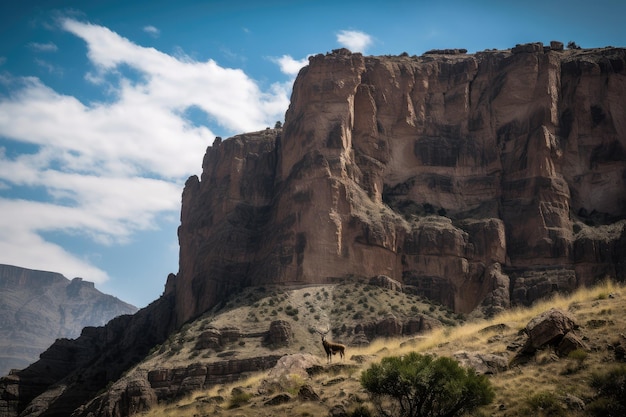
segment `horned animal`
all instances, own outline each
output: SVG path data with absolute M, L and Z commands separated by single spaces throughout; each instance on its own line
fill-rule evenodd
M 324 331 L 326 332 L 320 332 L 319 330 L 315 330 L 322 336 L 322 343 L 327 356 L 327 362 L 330 363 L 332 362 L 332 355 L 339 353 L 342 361 L 343 361 L 345 353 L 345 345 L 337 343 L 330 342 L 326 340 L 326 335 L 329 330 Z

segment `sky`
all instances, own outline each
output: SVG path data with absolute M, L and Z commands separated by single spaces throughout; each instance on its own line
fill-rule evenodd
M 429 49 L 466 48 L 470 53 L 487 49 L 506 49 L 525 42 L 575 41 L 580 47 L 626 46 L 623 18 L 626 14 L 625 1 L 426 1 L 323 1 L 236 1 L 92 0 L 88 1 L 24 0 L 1 2 L 0 9 L 0 263 L 60 273 L 94 282 L 99 290 L 142 308 L 162 295 L 168 273 L 178 272 L 178 230 L 182 189 L 188 176 L 201 174 L 202 157 L 216 136 L 226 137 L 267 128 L 283 121 L 296 75 L 312 55 L 343 47 L 368 55 L 420 55 Z

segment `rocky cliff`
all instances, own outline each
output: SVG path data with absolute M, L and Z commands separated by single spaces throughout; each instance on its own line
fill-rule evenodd
M 173 328 L 172 318 L 173 298 L 165 295 L 133 315 L 123 315 L 112 320 L 102 327 L 85 327 L 76 339 L 59 338 L 41 355 L 39 360 L 23 370 L 16 371 L 5 377 L 0 379 L 0 417 L 24 416 L 45 416 L 66 417 L 110 383 L 120 378 L 123 373 L 146 356 L 151 348 L 164 341 Z
M 178 324 L 217 304 L 224 296 L 245 286 L 272 283 L 298 284 L 331 282 L 340 277 L 386 275 L 417 292 L 466 313 L 485 303 L 498 309 L 514 303 L 527 303 L 554 290 L 566 290 L 607 277 L 624 279 L 626 252 L 626 77 L 625 49 L 564 50 L 557 41 L 547 48 L 538 42 L 503 51 L 486 51 L 469 55 L 460 50 L 431 51 L 420 57 L 399 56 L 367 57 L 344 50 L 312 57 L 297 78 L 283 129 L 247 134 L 216 142 L 206 150 L 201 178 L 191 177 L 184 188 L 180 230 L 180 269 L 172 288 L 176 296 Z
M 38 359 L 40 353 L 47 349 L 57 338 L 77 338 L 83 328 L 89 326 L 101 326 L 117 316 L 135 313 L 138 309 L 110 295 L 102 293 L 95 288 L 93 283 L 77 278 L 70 280 L 57 273 L 33 270 L 7 265 L 0 265 L 0 375 L 7 375 L 11 369 L 21 369 Z
M 366 57 L 343 50 L 312 57 L 296 80 L 283 127 L 216 140 L 204 156 L 202 176 L 188 179 L 182 195 L 179 272 L 169 276 L 161 298 L 135 315 L 118 318 L 102 328 L 87 328 L 76 341 L 58 340 L 37 363 L 0 381 L 0 417 L 18 416 L 83 416 L 123 416 L 157 401 L 158 391 L 179 390 L 186 378 L 209 380 L 209 367 L 175 368 L 170 371 L 149 370 L 137 380 L 121 382 L 120 377 L 173 331 L 249 286 L 324 284 L 379 277 L 404 292 L 426 296 L 463 313 L 483 307 L 490 311 L 530 302 L 553 291 L 563 291 L 607 277 L 623 280 L 626 276 L 626 82 L 626 49 L 565 50 L 556 42 L 547 48 L 540 44 L 521 45 L 510 50 L 467 54 L 460 50 L 431 51 L 423 56 Z M 364 322 L 359 330 L 366 336 L 374 327 Z M 111 392 L 95 397 L 113 380 Z

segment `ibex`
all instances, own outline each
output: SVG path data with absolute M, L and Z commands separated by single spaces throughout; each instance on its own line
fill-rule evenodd
M 330 329 L 327 329 L 324 333 L 316 329 L 316 332 L 322 336 L 322 343 L 327 356 L 327 362 L 330 363 L 332 362 L 332 356 L 339 352 L 342 361 L 344 359 L 345 351 L 345 345 L 337 343 L 330 342 L 326 340 L 326 335 Z

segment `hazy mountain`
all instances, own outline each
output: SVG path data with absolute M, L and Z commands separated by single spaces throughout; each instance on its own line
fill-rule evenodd
M 137 308 L 110 295 L 104 294 L 96 289 L 93 283 L 77 278 L 70 280 L 58 273 L 33 270 L 7 265 L 0 265 L 0 375 L 5 375 L 12 369 L 21 369 L 38 359 L 39 355 L 58 338 L 77 338 L 85 326 L 102 326 L 116 316 L 135 313 Z

